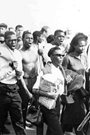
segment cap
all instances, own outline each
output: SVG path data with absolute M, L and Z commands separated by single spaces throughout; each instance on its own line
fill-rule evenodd
M 3 23 L 0 23 L 0 27 L 2 27 L 7 28 L 7 24 Z
M 41 31 L 48 31 L 46 30 L 50 27 L 48 26 L 43 26 L 41 29 Z

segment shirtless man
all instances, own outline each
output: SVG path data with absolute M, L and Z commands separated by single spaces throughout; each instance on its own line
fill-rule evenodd
M 23 34 L 23 49 L 22 47 L 21 52 L 23 59 L 23 66 L 24 74 L 24 78 L 29 90 L 32 91 L 32 86 L 36 80 L 38 72 L 38 47 L 34 44 L 33 43 L 33 36 L 29 31 L 25 31 Z
M 33 34 L 32 36 L 31 32 L 27 31 L 24 31 L 22 38 L 23 42 L 23 47 L 20 51 L 22 55 L 23 59 L 22 60 L 23 64 L 24 78 L 25 81 L 28 88 L 30 92 L 32 92 L 32 88 L 34 84 L 36 81 L 38 73 L 38 48 L 36 44 L 33 44 Z M 28 100 L 27 102 L 24 98 L 25 102 L 24 100 L 24 111 L 25 109 L 24 114 L 24 120 L 27 118 L 25 118 L 26 116 L 26 112 L 28 104 Z

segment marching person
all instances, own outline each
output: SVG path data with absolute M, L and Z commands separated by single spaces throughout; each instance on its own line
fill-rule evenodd
M 5 31 L 5 44 L 2 46 L 0 46 L 0 134 L 2 134 L 2 130 L 5 122 L 4 118 L 5 119 L 8 111 L 10 114 L 11 119 L 13 127 L 15 131 L 16 135 L 26 135 L 23 124 L 22 109 L 21 103 L 22 103 L 21 99 L 18 92 L 19 90 L 19 86 L 18 88 L 17 82 L 20 81 L 24 88 L 25 92 L 30 100 L 32 97 L 32 95 L 28 90 L 23 79 L 22 61 L 22 59 L 21 55 L 19 51 L 15 49 L 17 40 L 16 35 L 15 33 L 11 31 L 7 31 L 6 33 Z
M 32 93 L 32 88 L 33 86 L 36 81 L 38 73 L 38 65 L 39 67 L 38 62 L 38 49 L 37 45 L 33 43 L 33 36 L 31 32 L 29 31 L 24 31 L 22 37 L 23 43 L 23 47 L 20 51 L 22 56 L 22 60 L 24 75 L 23 77 L 29 91 Z M 20 92 L 20 94 L 22 98 L 23 104 L 22 103 L 23 109 L 23 114 L 24 122 L 24 126 L 27 125 L 26 122 L 26 116 L 28 104 L 28 101 L 26 97 L 25 99 L 24 93 Z M 30 127 L 30 124 L 29 125 Z
M 54 87 L 52 86 L 55 91 L 58 91 L 53 93 L 48 93 L 50 90 L 51 92 L 51 88 L 48 86 L 49 84 L 44 85 L 45 87 L 45 89 L 42 85 L 42 88 L 39 83 L 39 77 L 37 80 L 33 88 L 34 93 L 38 93 L 39 95 L 39 102 L 41 106 L 41 110 L 43 114 L 43 118 L 45 123 L 46 123 L 48 127 L 47 129 L 47 133 L 45 134 L 50 135 L 63 135 L 62 129 L 61 126 L 59 119 L 60 115 L 60 95 L 64 94 L 65 93 L 66 95 L 65 86 L 65 80 L 64 71 L 61 65 L 63 58 L 64 55 L 62 49 L 58 47 L 53 47 L 53 49 L 52 47 L 48 53 L 48 55 L 51 59 L 51 62 L 48 62 L 45 66 L 42 72 L 41 73 L 40 79 L 41 78 L 45 78 L 43 79 L 47 78 L 50 83 L 54 85 Z M 49 104 L 49 100 L 48 99 L 46 104 L 43 103 L 43 100 L 42 95 L 44 96 L 45 91 L 47 91 L 48 89 L 48 92 L 45 92 L 50 95 L 47 96 L 51 96 L 55 98 L 56 98 L 55 103 L 54 100 L 51 100 L 51 103 Z M 41 125 L 37 127 L 37 134 L 40 135 L 40 127 L 42 127 Z M 39 90 L 37 89 L 41 89 L 41 91 Z M 53 104 L 51 107 L 52 102 Z M 49 107 L 48 104 L 50 105 Z M 45 77 L 46 76 L 48 77 Z M 46 90 L 43 90 L 44 89 Z
M 72 132 L 74 127 L 76 135 L 83 135 L 83 133 L 82 132 L 78 132 L 77 129 L 77 128 L 84 118 L 85 116 L 86 110 L 84 102 L 83 98 L 84 99 L 86 95 L 83 95 L 84 92 L 88 93 L 87 92 L 85 89 L 85 73 L 87 65 L 87 59 L 85 55 L 83 54 L 86 46 L 87 46 L 87 42 L 88 38 L 85 34 L 81 33 L 77 33 L 73 38 L 71 42 L 70 47 L 68 54 L 64 57 L 62 65 L 63 65 L 65 69 L 68 69 L 75 72 L 79 75 L 82 75 L 83 79 L 82 87 L 81 88 L 77 88 L 76 91 L 73 92 L 73 94 L 70 94 L 69 92 L 68 96 L 66 96 L 68 102 L 66 104 L 64 108 L 64 110 L 62 116 L 62 123 L 63 131 Z

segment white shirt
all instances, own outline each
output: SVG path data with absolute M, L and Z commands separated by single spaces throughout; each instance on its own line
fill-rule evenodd
M 55 84 L 56 85 L 57 93 L 58 94 L 62 95 L 64 92 L 64 77 L 62 73 L 59 68 L 56 68 L 52 63 L 51 65 L 51 73 L 43 74 L 43 72 L 41 72 L 41 73 L 38 77 L 36 82 L 33 87 L 33 88 L 38 89 L 39 89 L 40 82 L 40 78 L 42 77 L 46 80 L 50 82 Z
M 17 63 L 17 71 L 21 72 L 21 75 L 23 73 L 22 68 L 22 58 L 21 53 L 17 50 L 15 49 L 14 51 L 9 48 L 5 43 L 3 46 L 0 46 L 0 82 L 7 84 L 15 84 L 17 81 L 16 73 L 14 69 L 10 66 L 10 62 L 11 63 L 14 61 L 18 62 Z

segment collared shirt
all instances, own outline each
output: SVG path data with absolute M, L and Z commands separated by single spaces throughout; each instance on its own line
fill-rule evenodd
M 64 93 L 64 89 L 65 81 L 64 83 L 65 80 L 62 72 L 58 66 L 57 68 L 52 64 L 49 65 L 48 63 L 45 68 L 44 70 L 43 68 L 43 71 L 39 76 L 37 79 L 36 83 L 34 84 L 33 88 L 38 89 L 40 84 L 40 79 L 41 77 L 49 82 L 53 83 L 54 84 L 55 84 L 57 91 L 58 94 L 62 95 Z
M 21 76 L 23 72 L 22 69 L 22 58 L 21 53 L 17 50 L 16 49 L 13 51 L 5 44 L 2 46 L 0 46 L 0 82 L 7 84 L 15 84 L 17 82 L 17 78 L 15 69 L 13 67 L 12 68 L 10 64 L 13 62 L 17 62 L 17 71 L 20 72 L 20 76 Z
M 84 81 L 85 79 L 86 64 L 87 62 L 86 61 L 86 56 L 85 58 L 83 54 L 81 58 L 81 56 L 78 57 L 73 54 L 75 53 L 71 53 L 69 54 L 64 57 L 62 65 L 66 68 L 76 72 L 83 75 Z M 85 88 L 85 83 L 84 86 Z M 82 58 L 83 56 L 83 60 Z
M 86 69 L 85 67 L 86 67 L 85 64 L 86 62 L 85 59 L 84 59 L 85 57 L 83 57 L 83 60 L 82 60 L 81 56 L 78 57 L 74 55 L 74 53 L 71 53 L 65 56 L 63 60 L 63 62 L 62 65 L 68 69 L 69 69 L 77 72 L 81 74 L 84 75 L 85 69 Z M 83 61 L 83 62 L 82 62 Z

